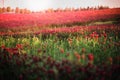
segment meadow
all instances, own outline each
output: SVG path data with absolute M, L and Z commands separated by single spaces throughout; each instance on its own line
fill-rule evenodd
M 0 14 L 0 80 L 111 80 L 116 79 L 114 80 L 119 80 L 120 78 L 119 73 L 120 75 L 120 10 L 119 8 L 117 9 L 110 9 L 96 10 L 65 12 L 38 13 L 24 14 Z

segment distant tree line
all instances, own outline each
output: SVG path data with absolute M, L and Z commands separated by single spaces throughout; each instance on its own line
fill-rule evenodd
M 96 6 L 98 7 L 94 7 L 80 8 L 76 8 L 78 9 L 72 8 L 67 8 L 63 9 L 59 8 L 55 10 L 52 8 L 50 8 L 46 10 L 44 10 L 45 13 L 50 12 L 60 12 L 73 11 L 78 11 L 91 10 L 96 10 L 105 9 L 109 9 L 109 7 L 107 6 Z M 25 8 L 26 9 L 22 9 L 18 7 L 17 7 L 14 9 L 10 7 L 0 7 L 0 13 L 19 13 L 24 14 L 35 13 L 37 12 L 31 11 L 29 10 Z M 44 12 L 42 11 L 36 11 L 39 13 L 40 12 Z
M 91 10 L 98 10 L 105 9 L 109 9 L 109 7 L 107 6 L 96 6 L 98 7 L 93 7 L 81 8 L 75 8 L 77 9 L 73 8 L 67 8 L 63 9 L 59 8 L 55 10 L 51 8 L 47 10 L 44 11 L 47 12 L 59 12 L 72 11 L 78 11 Z
M 31 11 L 25 8 L 26 9 L 21 9 L 18 7 L 17 7 L 14 9 L 10 7 L 3 7 L 1 8 L 0 6 L 0 13 L 21 13 L 22 14 L 31 13 Z

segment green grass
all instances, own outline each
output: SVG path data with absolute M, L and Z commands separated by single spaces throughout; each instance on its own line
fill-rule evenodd
M 100 60 L 101 62 L 105 60 L 106 58 L 110 56 L 114 57 L 118 55 L 120 48 L 120 47 L 114 45 L 114 43 L 119 41 L 119 38 L 118 38 L 114 36 L 109 36 L 108 34 L 107 38 L 103 37 L 99 37 L 97 41 L 96 40 L 95 38 L 89 38 L 87 39 L 80 35 L 79 33 L 74 36 L 72 35 L 74 34 L 67 34 L 66 32 L 67 37 L 65 36 L 58 37 L 54 35 L 49 35 L 45 37 L 41 35 L 37 36 L 29 37 L 14 37 L 10 36 L 4 37 L 0 37 L 0 46 L 5 45 L 7 47 L 11 48 L 15 48 L 17 44 L 21 44 L 22 45 L 22 49 L 19 50 L 20 54 L 26 54 L 42 56 L 45 55 L 50 56 L 56 60 L 60 61 L 61 60 L 65 58 L 72 61 L 75 61 L 76 59 L 74 55 L 75 52 L 78 52 L 81 56 L 83 53 L 81 52 L 82 48 L 85 48 L 85 53 L 86 57 L 89 53 L 93 53 L 95 57 L 94 63 L 97 64 L 99 61 Z M 63 49 L 63 53 L 62 54 L 60 49 Z M 68 39 L 71 39 L 71 41 L 70 43 Z M 110 42 L 110 37 L 112 38 Z M 107 39 L 106 40 L 106 41 L 103 40 Z M 104 41 L 104 45 L 103 43 Z M 70 56 L 67 56 L 68 55 Z M 99 57 L 100 56 L 102 57 Z

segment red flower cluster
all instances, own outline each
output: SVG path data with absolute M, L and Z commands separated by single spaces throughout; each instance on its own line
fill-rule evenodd
M 89 61 L 93 61 L 94 59 L 94 55 L 91 53 L 88 54 L 88 59 Z

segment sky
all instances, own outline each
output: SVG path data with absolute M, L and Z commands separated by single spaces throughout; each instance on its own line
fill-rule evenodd
M 13 8 L 17 7 L 21 8 L 25 8 L 29 9 L 33 11 L 37 11 L 44 10 L 49 8 L 58 9 L 56 8 L 61 8 L 63 9 L 67 7 L 70 8 L 81 8 L 79 7 L 84 8 L 85 6 L 85 8 L 89 6 L 90 7 L 94 7 L 99 5 L 108 6 L 111 8 L 116 7 L 120 7 L 120 0 L 4 0 L 4 8 L 5 7 L 9 6 Z M 2 2 L 3 0 L 0 0 L 0 7 L 3 7 L 3 2 Z

